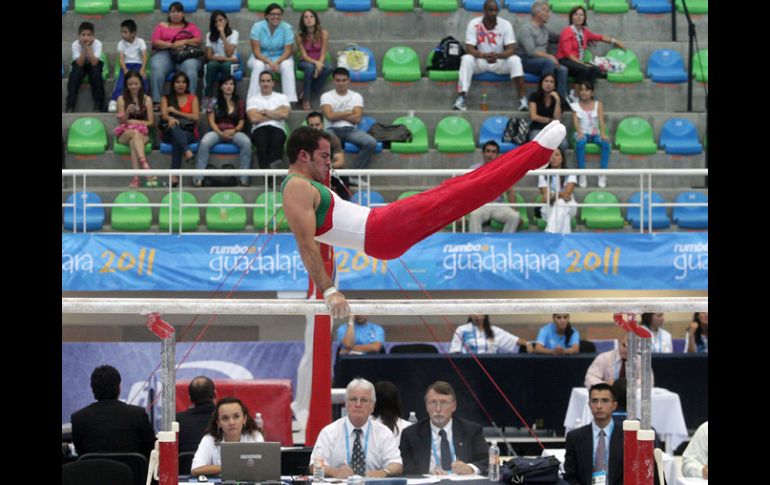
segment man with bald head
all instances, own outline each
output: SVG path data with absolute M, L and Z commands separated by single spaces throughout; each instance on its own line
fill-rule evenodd
M 206 376 L 198 376 L 191 381 L 188 387 L 189 397 L 194 406 L 183 412 L 177 413 L 176 420 L 179 424 L 179 452 L 191 451 L 195 452 L 203 436 L 215 409 L 216 392 L 214 382 Z
M 618 339 L 618 348 L 601 353 L 597 356 L 589 367 L 586 373 L 584 385 L 588 388 L 601 382 L 607 383 L 611 387 L 617 379 L 621 377 L 625 378 L 625 364 L 628 357 L 628 348 L 627 344 L 628 334 L 623 332 Z M 640 360 L 639 358 L 637 369 L 637 374 L 640 380 Z M 654 377 L 651 370 L 651 379 L 654 388 Z

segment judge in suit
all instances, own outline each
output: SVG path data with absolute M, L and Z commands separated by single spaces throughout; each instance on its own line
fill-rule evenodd
M 191 381 L 188 387 L 188 393 L 193 406 L 185 411 L 176 414 L 176 420 L 179 424 L 179 452 L 195 452 L 204 435 L 216 408 L 215 402 L 216 396 L 215 385 L 212 380 L 204 376 L 198 376 Z
M 453 416 L 457 406 L 455 393 L 449 382 L 437 381 L 429 386 L 425 395 L 425 401 L 429 419 L 423 420 L 403 430 L 401 434 L 400 448 L 405 474 L 421 474 L 430 473 L 441 475 L 449 473 L 460 474 L 486 473 L 488 462 L 488 448 L 482 432 L 482 427 L 475 423 Z
M 155 433 L 144 408 L 127 404 L 119 400 L 121 377 L 116 368 L 104 364 L 93 371 L 91 377 L 91 386 L 96 402 L 72 414 L 71 418 L 73 442 L 77 453 L 81 455 L 93 452 L 137 452 L 149 457 L 155 441 Z

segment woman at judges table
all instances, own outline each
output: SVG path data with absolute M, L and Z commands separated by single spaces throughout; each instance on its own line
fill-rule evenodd
M 685 352 L 708 352 L 708 312 L 695 312 L 693 318 L 693 322 L 690 323 L 685 338 Z
M 526 347 L 528 342 L 496 326 L 490 325 L 489 315 L 472 315 L 467 318 L 467 323 L 457 328 L 453 337 L 450 348 L 450 353 L 473 353 L 477 354 L 516 353 L 520 351 L 520 347 Z
M 376 398 L 375 405 L 372 415 L 374 421 L 379 422 L 387 427 L 400 439 L 400 431 L 412 424 L 409 421 L 402 419 L 402 407 L 399 390 L 391 381 L 380 381 L 374 384 Z
M 641 324 L 648 328 L 652 334 L 652 353 L 673 353 L 672 335 L 662 327 L 664 323 L 664 313 L 642 313 Z
M 248 409 L 239 399 L 232 397 L 224 397 L 217 402 L 216 409 L 194 456 L 191 467 L 192 476 L 207 475 L 217 475 L 221 473 L 221 458 L 220 445 L 222 441 L 231 442 L 263 442 L 264 438 L 261 430 L 249 413 Z
M 569 314 L 552 314 L 554 322 L 546 325 L 539 330 L 534 346 L 533 352 L 540 354 L 565 355 L 579 353 L 579 347 L 580 335 L 577 330 L 573 329 L 569 321 Z

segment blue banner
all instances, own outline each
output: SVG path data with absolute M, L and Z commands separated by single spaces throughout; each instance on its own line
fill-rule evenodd
M 578 233 L 565 236 L 541 233 L 489 234 L 436 234 L 416 245 L 399 260 L 382 261 L 352 250 L 336 248 L 336 257 L 341 289 L 369 290 L 420 289 L 420 285 L 431 290 L 708 290 L 708 232 L 654 234 L 620 233 Z M 307 275 L 292 234 L 164 235 L 105 234 L 62 234 L 62 291 L 228 291 L 236 287 L 241 291 L 304 291 L 307 287 Z

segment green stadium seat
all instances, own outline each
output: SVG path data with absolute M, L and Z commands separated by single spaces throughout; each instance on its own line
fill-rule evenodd
M 114 153 L 118 155 L 130 155 L 130 149 L 128 145 L 122 144 L 118 141 L 117 135 L 114 139 Z M 144 151 L 145 155 L 151 153 L 152 147 L 152 142 L 151 140 L 146 143 Z
M 519 226 L 518 231 L 526 230 L 529 226 L 529 219 L 526 207 L 519 207 L 514 209 L 519 212 L 521 218 Z M 490 222 L 490 227 L 496 230 L 500 231 L 504 227 L 503 223 L 491 217 Z M 518 192 L 515 193 L 516 199 L 516 203 L 525 203 L 523 196 Z M 508 197 L 506 192 L 503 196 L 505 202 L 509 201 Z
M 152 209 L 148 206 L 141 207 L 113 206 L 111 213 L 111 225 L 113 231 L 149 231 L 152 223 Z M 119 193 L 114 202 L 116 204 L 149 204 L 150 202 L 147 196 L 141 192 L 133 191 Z
M 105 127 L 99 119 L 90 117 L 80 118 L 70 125 L 67 138 L 67 152 L 78 155 L 99 155 L 105 153 L 107 145 L 107 136 Z
M 304 81 L 304 72 L 299 67 L 300 56 L 298 48 L 295 51 L 295 60 L 294 58 L 296 68 L 295 69 L 295 78 L 297 82 Z M 326 58 L 325 56 L 325 61 L 333 66 L 334 64 L 332 60 L 331 53 L 327 51 Z M 301 90 L 301 86 L 297 86 L 300 88 Z
M 394 120 L 393 124 L 405 124 L 412 134 L 412 142 L 391 142 L 391 151 L 395 153 L 426 153 L 429 151 L 428 144 L 428 136 L 427 129 L 423 121 L 416 117 L 403 116 Z
M 74 11 L 79 14 L 87 15 L 102 14 L 108 13 L 112 7 L 112 0 L 75 0 L 74 7 Z
M 420 6 L 423 11 L 430 12 L 453 12 L 458 9 L 458 5 L 456 0 L 420 0 Z
M 612 207 L 581 207 L 581 219 L 588 229 L 622 229 L 625 223 L 621 213 L 621 208 L 617 206 Z M 582 203 L 599 204 L 616 204 L 619 202 L 617 197 L 612 193 L 601 191 L 595 191 L 586 195 Z
M 154 11 L 155 7 L 155 0 L 117 0 L 118 13 L 150 13 Z
M 657 148 L 652 127 L 649 122 L 639 117 L 628 117 L 621 121 L 617 128 L 615 135 L 615 142 L 616 146 L 623 154 L 640 155 L 648 155 L 657 153 Z
M 401 46 L 397 46 L 388 50 L 385 54 L 382 63 L 382 70 L 383 76 L 387 81 L 402 82 L 411 82 L 418 81 L 422 76 L 419 58 L 415 50 L 409 47 Z
M 474 152 L 476 147 L 473 135 L 473 129 L 470 123 L 466 120 L 458 116 L 451 116 L 443 118 L 437 125 L 435 133 L 434 143 L 439 152 L 446 153 L 457 153 Z
M 605 56 L 624 63 L 626 67 L 623 72 L 615 73 L 611 72 L 607 74 L 607 81 L 615 83 L 633 83 L 642 82 L 644 77 L 641 71 L 637 56 L 629 49 L 624 50 L 616 48 L 610 50 Z
M 431 50 L 428 55 L 426 59 L 426 69 L 429 79 L 435 81 L 457 81 L 459 77 L 459 70 L 439 70 L 427 69 L 427 67 L 431 65 L 432 61 L 435 51 Z
M 108 80 L 109 76 L 109 71 L 108 60 L 106 54 L 103 50 L 100 56 L 100 61 L 101 59 L 103 65 L 102 72 L 102 77 L 104 81 Z M 81 84 L 90 84 L 90 80 L 88 76 L 83 76 Z M 106 95 L 112 94 L 105 91 Z
M 598 144 L 594 143 L 586 143 L 586 154 L 601 155 L 601 148 Z M 574 149 L 576 144 L 574 136 L 575 132 L 574 126 L 569 129 L 568 140 L 569 148 Z
M 262 207 L 254 207 L 253 212 L 253 223 L 256 230 L 263 230 L 266 228 L 272 232 L 274 225 L 277 231 L 289 231 L 289 225 L 286 219 L 282 205 L 282 193 L 266 192 L 259 195 L 256 200 L 256 204 L 262 204 Z M 275 204 L 281 205 L 281 207 L 276 213 Z M 267 207 L 267 211 L 265 211 L 265 203 Z M 275 216 L 275 222 L 272 221 Z
M 315 10 L 317 12 L 323 12 L 329 9 L 329 0 L 292 0 L 292 4 L 291 6 L 293 11 L 299 13 L 307 9 Z
M 113 74 L 113 78 L 117 81 L 120 73 L 120 64 L 119 60 L 120 54 L 116 54 L 115 59 Z M 150 72 L 150 53 L 148 52 L 147 62 L 145 66 L 145 72 L 147 76 L 148 82 L 149 82 L 151 70 Z M 105 80 L 107 79 L 105 76 Z
M 547 221 L 537 216 L 537 211 L 535 214 L 534 221 L 539 230 L 544 231 L 547 226 Z M 571 230 L 574 232 L 577 226 L 577 221 L 576 217 L 571 217 Z M 538 194 L 535 200 L 535 203 L 542 203 L 543 199 L 542 194 Z
M 230 206 L 211 206 L 206 209 L 205 215 L 206 225 L 209 231 L 233 232 L 245 230 L 247 217 L 245 206 L 236 207 Z M 213 194 L 207 203 L 212 204 L 245 204 L 244 200 L 238 193 L 230 191 L 224 191 Z
M 379 10 L 389 12 L 400 12 L 413 11 L 414 7 L 413 0 L 377 0 L 377 6 Z
M 708 0 L 687 0 L 687 7 L 690 14 L 694 14 L 699 15 L 708 13 Z M 684 7 L 681 0 L 676 0 L 676 8 L 678 12 L 684 12 Z
M 270 0 L 247 0 L 247 10 L 254 11 L 259 13 L 263 13 L 269 4 L 275 3 L 284 8 L 287 6 L 285 0 L 276 0 L 278 1 Z
M 584 52 L 583 62 L 590 63 L 594 56 L 593 55 L 590 50 L 586 49 Z M 569 74 L 568 79 L 568 83 L 573 84 L 577 82 L 575 78 Z
M 178 232 L 180 224 L 180 205 L 182 205 L 181 214 L 181 230 L 187 232 L 197 230 L 200 220 L 200 212 L 199 207 L 188 206 L 187 204 L 197 204 L 198 202 L 195 196 L 189 192 L 181 192 L 175 191 L 163 197 L 161 203 L 166 205 L 159 208 L 159 222 L 158 226 L 160 231 L 168 231 L 170 226 L 172 232 Z M 167 206 L 170 202 L 171 206 L 171 215 Z
M 699 82 L 708 84 L 708 49 L 702 49 L 696 53 L 693 57 L 693 74 L 695 79 Z
M 568 13 L 573 7 L 577 6 L 581 6 L 586 7 L 585 1 L 581 0 L 549 0 L 548 2 L 550 5 L 552 11 L 558 13 Z
M 397 199 L 398 200 L 404 199 L 413 195 L 420 193 L 422 191 L 405 191 L 398 196 Z
M 589 0 L 589 6 L 597 13 L 623 13 L 628 12 L 630 8 L 627 0 Z

